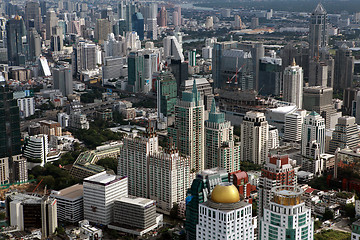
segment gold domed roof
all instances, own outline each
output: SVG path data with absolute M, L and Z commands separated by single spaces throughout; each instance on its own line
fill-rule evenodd
M 239 193 L 237 189 L 233 184 L 229 183 L 220 183 L 219 185 L 215 186 L 215 187 L 212 192 L 211 196 L 211 200 L 218 203 L 235 203 L 239 201 L 240 201 L 240 197 Z

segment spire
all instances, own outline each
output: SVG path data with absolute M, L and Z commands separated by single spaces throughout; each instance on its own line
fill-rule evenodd
M 193 93 L 197 93 L 198 92 L 195 78 L 194 78 L 192 91 Z
M 292 66 L 296 66 L 296 62 L 294 57 L 293 59 Z
M 327 13 L 322 4 L 320 3 L 319 3 L 313 12 L 314 15 L 323 15 Z
M 216 111 L 216 107 L 215 98 L 213 98 L 211 108 L 211 113 L 215 113 Z

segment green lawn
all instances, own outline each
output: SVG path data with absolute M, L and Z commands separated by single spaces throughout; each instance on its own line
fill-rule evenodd
M 314 235 L 314 240 L 349 240 L 351 239 L 351 235 L 352 234 L 339 231 L 331 230 L 327 230 L 325 231 L 321 231 L 323 232 Z

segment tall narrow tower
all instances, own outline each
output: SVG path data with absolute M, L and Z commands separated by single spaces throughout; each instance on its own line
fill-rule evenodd
M 309 29 L 309 45 L 310 49 L 309 56 L 310 54 L 310 59 L 318 59 L 320 50 L 328 45 L 328 34 L 327 29 L 328 31 L 327 13 L 325 9 L 323 7 L 321 3 L 319 3 L 311 15 L 311 17 Z
M 313 157 L 312 151 L 312 144 L 314 141 L 319 144 L 319 153 L 322 154 L 325 152 L 325 120 L 319 114 L 314 111 L 309 114 L 309 115 L 305 117 L 303 125 L 302 134 L 301 152 L 303 156 L 308 157 Z
M 287 67 L 284 71 L 283 82 L 283 97 L 284 101 L 285 101 L 296 104 L 297 107 L 301 109 L 302 108 L 303 94 L 303 70 L 300 66 L 296 65 L 295 59 L 294 58 L 292 65 Z
M 175 122 L 174 126 L 168 128 L 169 136 L 173 138 L 176 146 L 182 154 L 188 155 L 190 158 L 191 169 L 197 172 L 204 169 L 205 147 L 205 128 L 204 126 L 205 110 L 204 104 L 197 87 L 195 80 L 194 81 L 193 87 L 192 91 L 184 91 L 182 94 L 182 99 L 178 101 L 177 105 L 175 107 Z

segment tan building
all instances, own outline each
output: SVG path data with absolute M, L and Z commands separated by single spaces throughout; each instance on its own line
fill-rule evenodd
M 54 136 L 62 136 L 62 129 L 60 123 L 50 120 L 44 120 L 39 122 L 40 124 L 40 132 L 41 134 L 45 134 L 49 136 L 53 135 Z

